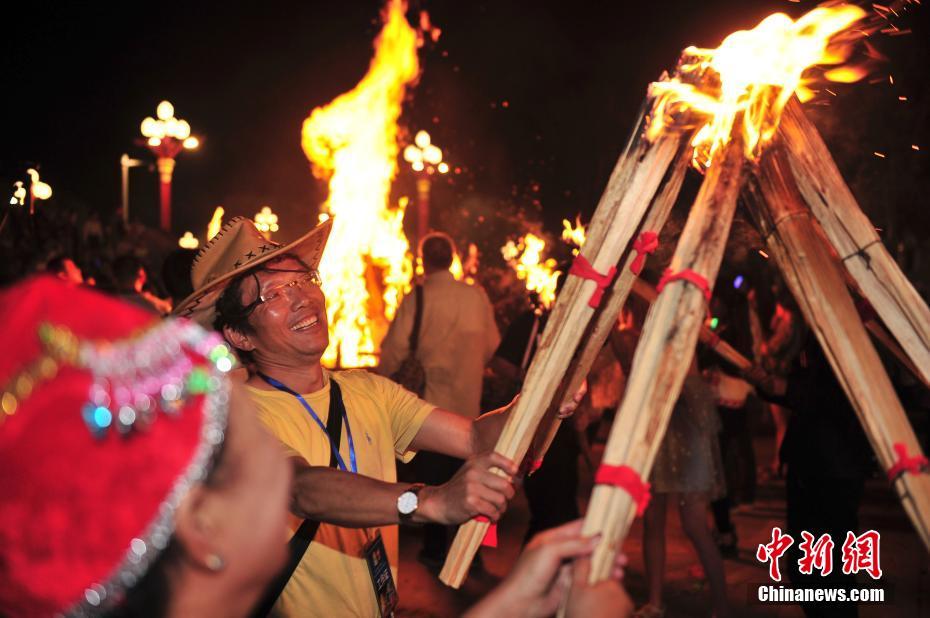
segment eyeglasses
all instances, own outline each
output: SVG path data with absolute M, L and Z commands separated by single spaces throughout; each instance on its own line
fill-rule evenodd
M 303 288 L 309 285 L 313 285 L 318 287 L 322 287 L 322 280 L 318 271 L 314 269 L 302 273 L 293 280 L 272 287 L 265 291 L 260 293 L 256 304 L 268 304 L 284 298 L 288 290 L 294 290 L 298 288 Z

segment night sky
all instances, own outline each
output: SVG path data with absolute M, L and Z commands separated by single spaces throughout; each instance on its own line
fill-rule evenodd
M 346 0 L 341 2 L 247 3 L 162 3 L 141 14 L 138 3 L 22 3 L 4 18 L 3 57 L 7 108 L 0 177 L 9 188 L 27 162 L 37 162 L 56 192 L 53 201 L 112 214 L 119 205 L 119 158 L 123 152 L 149 160 L 147 150 L 134 144 L 141 122 L 166 97 L 204 140 L 199 152 L 181 154 L 175 173 L 174 229 L 201 232 L 215 206 L 222 204 L 229 214 L 253 215 L 263 203 L 278 211 L 289 237 L 314 217 L 326 188 L 313 178 L 299 144 L 301 123 L 311 110 L 353 87 L 368 69 L 381 2 Z M 680 50 L 689 44 L 716 46 L 729 31 L 754 26 L 762 17 L 779 9 L 797 17 L 816 3 L 783 1 L 577 2 L 413 2 L 409 16 L 425 8 L 443 35 L 421 50 L 422 77 L 406 103 L 402 124 L 413 131 L 426 127 L 451 163 L 465 170 L 435 191 L 439 217 L 470 201 L 506 202 L 558 231 L 561 217 L 590 216 L 634 121 L 648 82 L 675 63 Z M 912 36 L 875 37 L 876 48 L 889 57 L 874 82 L 838 87 L 834 105 L 811 110 L 853 187 L 877 224 L 901 228 L 903 221 L 926 220 L 928 108 L 926 11 L 922 6 L 906 24 L 916 32 Z M 157 177 L 137 168 L 131 172 L 132 215 L 151 225 L 156 221 Z M 402 167 L 397 191 L 410 185 L 410 172 Z M 884 78 L 887 72 L 897 75 L 894 87 Z

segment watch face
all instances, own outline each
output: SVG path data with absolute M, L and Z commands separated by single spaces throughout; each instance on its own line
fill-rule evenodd
M 406 491 L 398 497 L 397 504 L 398 511 L 403 515 L 408 515 L 414 512 L 418 505 L 418 499 L 416 493 L 410 491 Z

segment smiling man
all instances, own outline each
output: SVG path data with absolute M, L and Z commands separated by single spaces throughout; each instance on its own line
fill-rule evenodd
M 233 219 L 198 255 L 191 270 L 195 293 L 180 304 L 175 312 L 220 329 L 250 369 L 246 386 L 266 427 L 281 441 L 294 469 L 291 510 L 295 530 L 302 520 L 322 522 L 274 608 L 282 615 L 321 616 L 376 616 L 392 603 L 391 585 L 384 582 L 389 572 L 395 580 L 398 557 L 398 523 L 458 524 L 480 515 L 497 521 L 514 493 L 512 481 L 517 466 L 492 450 L 506 417 L 506 408 L 471 420 L 427 403 L 389 380 L 363 370 L 330 372 L 319 363 L 329 342 L 326 305 L 317 268 L 332 222 L 327 221 L 290 245 L 280 246 L 264 239 L 249 219 Z M 428 486 L 396 483 L 395 459 L 409 460 L 421 448 L 466 460 L 465 464 L 447 484 Z M 492 466 L 506 471 L 506 479 L 491 472 Z M 378 555 L 387 556 L 387 563 L 378 563 Z

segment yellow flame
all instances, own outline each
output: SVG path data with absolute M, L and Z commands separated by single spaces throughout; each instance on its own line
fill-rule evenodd
M 555 269 L 557 262 L 551 258 L 543 260 L 542 255 L 546 245 L 545 240 L 531 233 L 527 234 L 516 242 L 508 241 L 501 249 L 502 256 L 516 272 L 518 278 L 525 281 L 527 289 L 537 293 L 544 307 L 549 308 L 555 299 L 555 293 L 559 276 L 561 272 Z
M 747 157 L 755 158 L 774 134 L 782 111 L 793 94 L 807 84 L 806 71 L 816 65 L 839 65 L 847 60 L 852 51 L 852 36 L 836 37 L 866 15 L 863 9 L 850 5 L 818 7 L 794 21 L 782 13 L 771 14 L 752 30 L 735 32 L 729 35 L 717 49 L 703 49 L 692 47 L 685 49 L 675 75 L 650 85 L 649 91 L 654 100 L 647 138 L 654 139 L 668 126 L 698 123 L 693 141 L 695 166 L 702 170 L 710 165 L 714 155 L 729 139 L 734 126 L 739 120 Z M 838 68 L 826 72 L 824 78 L 847 82 L 856 74 L 855 70 Z
M 348 367 L 371 366 L 377 363 L 377 345 L 396 309 L 399 297 L 409 286 L 412 269 L 406 257 L 408 245 L 402 229 L 404 207 L 388 208 L 388 200 L 391 183 L 397 171 L 397 124 L 406 87 L 416 80 L 419 69 L 417 55 L 418 35 L 404 17 L 406 6 L 402 0 L 389 0 L 382 14 L 384 25 L 375 42 L 375 53 L 367 73 L 357 86 L 325 106 L 314 109 L 302 128 L 302 146 L 316 177 L 329 180 L 329 195 L 323 209 L 335 216 L 334 225 L 320 268 L 327 300 L 331 345 L 322 359 L 325 365 Z
M 580 249 L 583 245 L 585 241 L 585 228 L 581 222 L 580 215 L 576 217 L 575 226 L 574 228 L 569 220 L 563 218 L 563 229 L 561 239 L 567 243 L 576 246 L 572 251 L 573 255 L 577 255 Z
M 223 221 L 224 209 L 222 206 L 217 206 L 207 228 L 207 233 L 206 237 L 208 242 L 217 235 L 222 228 Z

